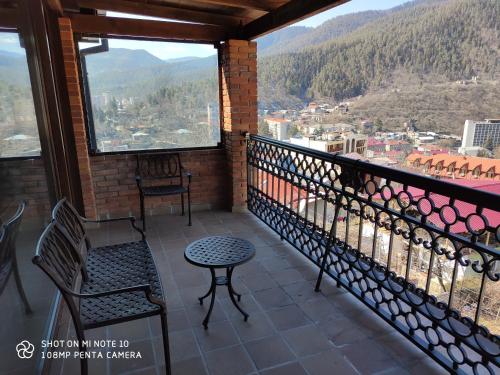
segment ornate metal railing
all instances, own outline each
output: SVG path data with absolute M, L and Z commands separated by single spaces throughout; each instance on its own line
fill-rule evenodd
M 452 373 L 500 374 L 500 322 L 497 318 L 500 310 L 500 251 L 500 196 L 492 193 L 336 155 L 321 152 L 258 136 L 249 136 L 248 141 L 248 209 L 319 267 L 318 288 L 323 273 L 330 276 L 426 353 Z

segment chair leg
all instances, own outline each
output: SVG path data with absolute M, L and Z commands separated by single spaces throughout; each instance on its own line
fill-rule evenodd
M 85 341 L 85 337 L 84 332 L 79 329 L 78 327 L 75 327 L 79 346 L 79 351 L 81 352 L 85 352 L 86 348 L 82 345 L 83 341 Z M 88 375 L 88 364 L 87 360 L 84 355 L 80 357 L 80 361 L 81 375 Z
M 33 312 L 29 303 L 22 284 L 17 263 L 17 258 L 14 253 L 13 262 L 13 271 L 16 284 L 18 291 L 25 308 L 25 313 L 29 314 Z
M 182 211 L 182 215 L 183 217 L 185 213 L 184 204 L 184 193 L 181 193 L 181 201 Z
M 187 191 L 188 197 L 188 210 L 189 224 L 187 225 L 192 226 L 191 215 L 191 201 L 190 192 L 190 188 L 188 188 L 188 193 Z
M 140 197 L 140 201 L 141 219 L 142 223 L 143 231 L 146 231 L 146 221 L 145 214 L 144 201 L 144 197 L 141 193 Z
M 171 370 L 170 357 L 169 346 L 168 329 L 166 313 L 163 310 L 160 315 L 162 328 L 162 334 L 163 344 L 164 354 L 166 375 L 171 375 Z

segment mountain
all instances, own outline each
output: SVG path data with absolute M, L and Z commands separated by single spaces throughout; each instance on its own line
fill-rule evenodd
M 293 26 L 286 28 L 265 36 L 257 40 L 258 44 L 258 51 L 260 56 L 266 56 L 295 51 L 296 52 L 314 46 L 319 45 L 330 40 L 347 34 L 371 22 L 380 18 L 389 13 L 389 11 L 366 11 L 357 13 L 340 16 L 325 22 L 316 28 L 299 26 Z
M 315 29 L 311 27 L 299 26 L 291 26 L 286 28 L 278 30 L 274 32 L 257 39 L 258 55 L 261 56 L 267 55 L 274 54 L 284 51 L 283 46 L 287 46 L 293 42 L 297 38 L 301 37 L 310 33 Z
M 391 89 L 398 86 L 398 77 L 414 77 L 409 81 L 424 83 L 438 82 L 443 83 L 470 79 L 474 76 L 479 76 L 484 80 L 496 80 L 500 73 L 500 31 L 498 21 L 500 17 L 500 0 L 447 0 L 426 0 L 407 4 L 389 11 L 383 16 L 377 12 L 369 16 L 377 19 L 357 28 L 353 31 L 319 44 L 298 51 L 269 56 L 259 60 L 259 95 L 261 107 L 268 108 L 287 107 L 298 101 L 306 102 L 313 99 L 328 98 L 339 101 L 375 92 L 379 89 Z M 495 107 L 491 102 L 492 111 L 497 112 L 498 102 Z
M 11 85 L 21 86 L 25 88 L 29 86 L 29 74 L 28 70 L 26 66 L 26 57 L 23 55 L 18 53 L 0 50 L 0 83 Z
M 370 10 L 339 16 L 329 20 L 316 27 L 292 26 L 276 31 L 261 38 L 257 39 L 259 57 L 289 52 L 298 52 L 313 46 L 316 46 L 328 41 L 348 34 L 370 23 L 375 22 L 385 17 L 403 10 L 446 1 L 447 0 L 413 0 L 393 8 L 385 10 Z
M 183 57 L 166 59 L 162 60 L 165 61 L 167 63 L 177 63 L 189 61 L 193 61 L 199 59 L 199 57 L 191 56 L 185 56 L 187 57 Z
M 87 56 L 87 69 L 89 73 L 90 87 L 93 95 L 98 95 L 106 92 L 118 96 L 142 97 L 163 87 L 212 78 L 216 76 L 217 57 L 215 55 L 203 58 L 188 58 L 172 59 L 165 61 L 158 58 L 144 50 L 131 50 L 120 48 L 110 48 L 108 52 Z
M 110 71 L 111 70 L 125 71 L 156 67 L 165 64 L 164 61 L 144 50 L 134 50 L 122 48 L 111 48 L 105 53 L 99 53 L 88 55 L 86 58 L 88 70 L 97 74 Z

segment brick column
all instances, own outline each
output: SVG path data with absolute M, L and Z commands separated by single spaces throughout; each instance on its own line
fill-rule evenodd
M 256 134 L 258 129 L 257 108 L 257 43 L 243 40 L 229 40 L 221 45 L 221 82 L 224 144 L 230 181 L 231 207 L 233 211 L 241 211 L 246 209 L 247 188 L 246 143 L 244 133 Z
M 87 143 L 83 107 L 81 95 L 78 69 L 75 46 L 71 21 L 69 18 L 59 18 L 59 25 L 66 76 L 73 128 L 77 153 L 80 178 L 82 186 L 82 192 L 86 217 L 92 218 L 96 218 L 96 207 L 94 189 L 90 166 L 90 162 Z

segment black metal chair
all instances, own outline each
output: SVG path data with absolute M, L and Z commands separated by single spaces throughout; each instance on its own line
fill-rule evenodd
M 1 295 L 7 284 L 11 274 L 13 274 L 18 292 L 24 305 L 25 311 L 27 314 L 32 313 L 32 310 L 26 296 L 22 283 L 18 267 L 16 251 L 16 240 L 19 230 L 26 204 L 25 202 L 21 202 L 18 207 L 15 214 L 4 224 L 0 226 L 0 295 Z
M 83 352 L 85 348 L 81 343 L 85 338 L 84 331 L 91 329 L 143 318 L 159 315 L 162 327 L 166 374 L 171 375 L 166 309 L 160 278 L 149 246 L 142 231 L 135 226 L 135 219 L 131 217 L 94 221 L 82 218 L 64 198 L 54 208 L 51 222 L 44 231 L 38 243 L 33 263 L 40 267 L 56 285 L 68 306 L 80 345 L 79 350 Z M 141 240 L 100 247 L 92 247 L 84 225 L 88 222 L 100 223 L 121 221 L 128 220 L 134 229 L 141 233 Z M 82 356 L 80 364 L 82 374 L 88 374 L 87 360 Z
M 146 231 L 146 223 L 144 203 L 144 198 L 150 196 L 158 196 L 181 195 L 182 215 L 184 215 L 184 194 L 187 193 L 189 221 L 187 225 L 191 226 L 191 207 L 190 186 L 192 178 L 191 173 L 186 172 L 181 162 L 179 153 L 164 153 L 162 154 L 147 154 L 137 155 L 136 180 L 140 196 L 141 219 L 143 224 L 143 230 Z M 188 184 L 184 187 L 183 178 L 184 174 L 188 179 Z

